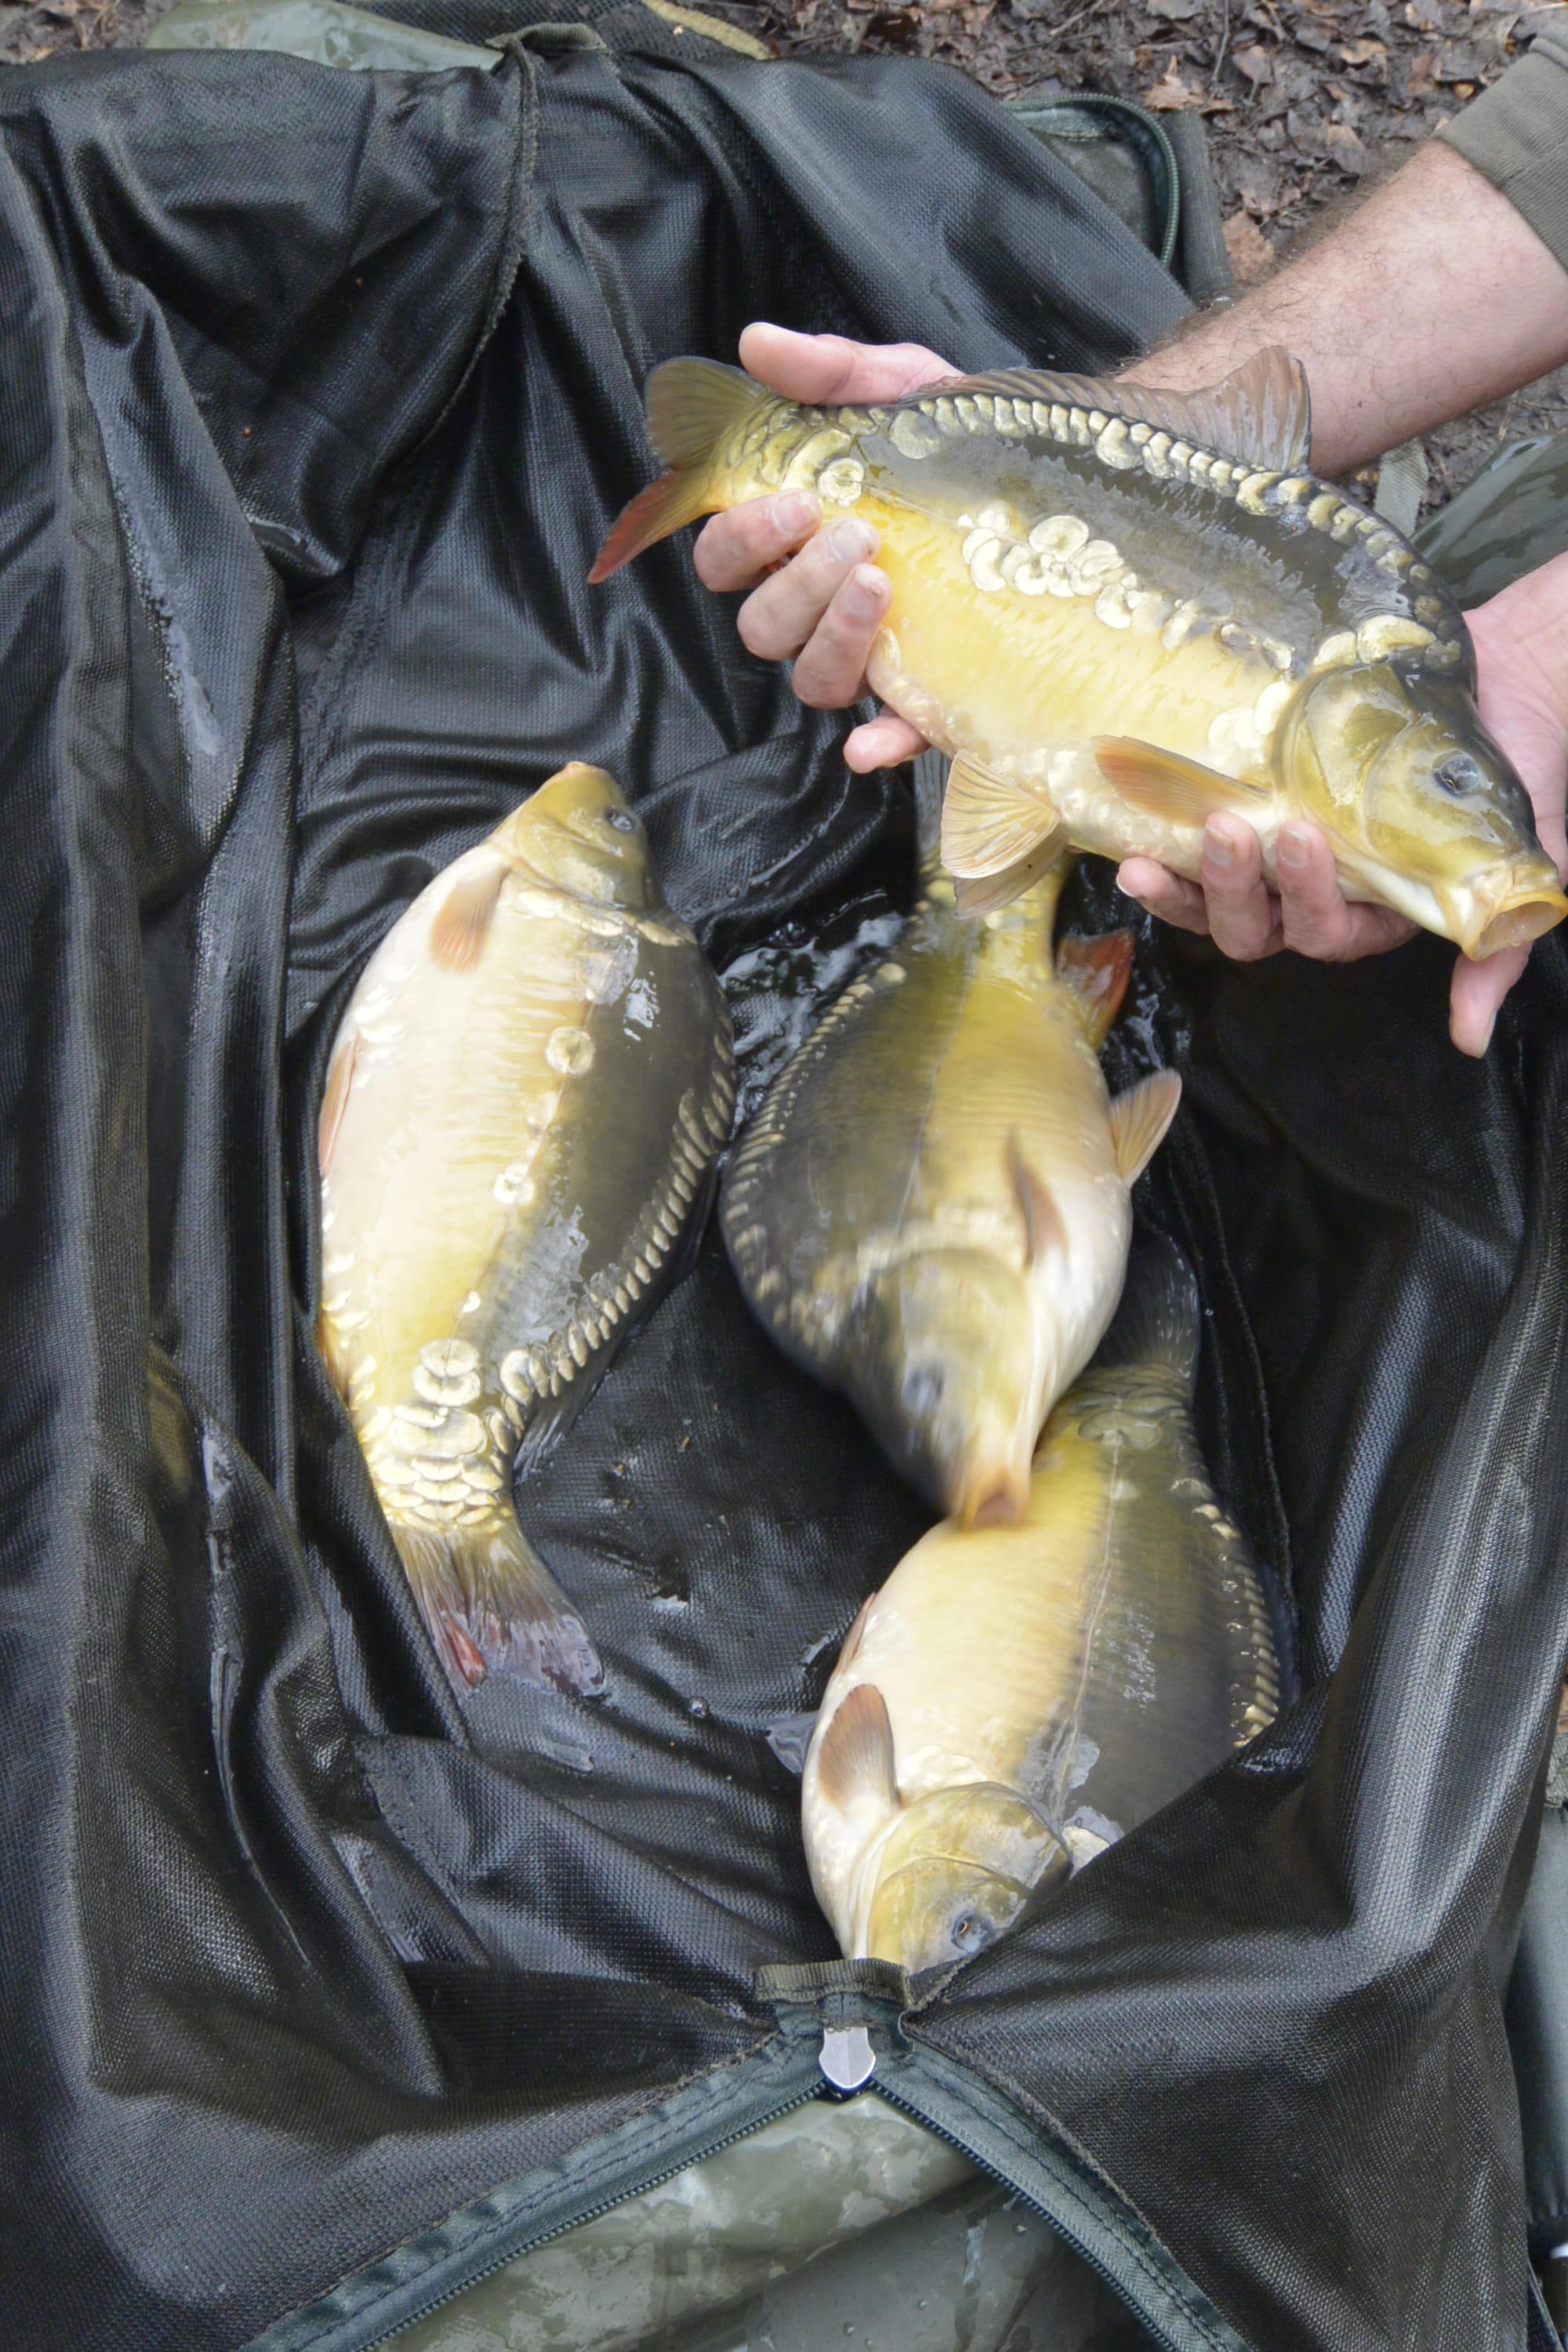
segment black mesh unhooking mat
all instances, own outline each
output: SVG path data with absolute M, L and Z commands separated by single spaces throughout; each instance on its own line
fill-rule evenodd
M 639 388 L 669 353 L 728 355 L 749 316 L 932 342 L 961 365 L 1104 363 L 1178 315 L 1180 289 L 1069 173 L 955 76 L 900 63 L 755 66 L 662 33 L 627 47 L 624 9 L 510 48 L 493 74 L 345 75 L 263 56 L 91 57 L 0 82 L 0 781 L 7 869 L 0 913 L 0 2343 L 53 2352 L 214 2352 L 366 2345 L 490 2256 L 624 2194 L 812 2090 L 817 2025 L 859 2000 L 887 2085 L 1033 2198 L 1112 2278 L 1158 2344 L 1218 2352 L 1520 2352 L 1528 2305 L 1519 2123 L 1500 2013 L 1568 1623 L 1563 1570 L 1568 987 L 1555 940 L 1484 1066 L 1446 1043 L 1443 951 L 1428 941 L 1356 969 L 1232 969 L 1148 941 L 1120 1065 L 1177 1057 L 1188 1102 L 1142 1206 L 1192 1252 L 1209 1311 L 1202 1411 L 1213 1468 L 1298 1625 L 1304 1696 L 1244 1759 L 1121 1843 L 901 2023 L 896 1986 L 757 1975 L 832 1959 L 768 1725 L 815 1704 L 850 1617 L 924 1522 L 845 1410 L 787 1367 L 752 1322 L 711 1241 L 527 1493 L 527 1524 L 595 1631 L 610 1690 L 592 1705 L 491 1682 L 459 1713 L 426 1647 L 353 1438 L 312 1350 L 314 1101 L 331 1028 L 370 947 L 428 877 L 569 755 L 611 767 L 646 814 L 668 891 L 731 980 L 753 1070 L 783 1018 L 770 975 L 876 932 L 910 887 L 905 787 L 846 776 L 835 719 L 802 711 L 668 545 L 599 592 L 583 579 L 607 519 L 647 472 Z M 1115 914 L 1101 868 L 1079 919 Z

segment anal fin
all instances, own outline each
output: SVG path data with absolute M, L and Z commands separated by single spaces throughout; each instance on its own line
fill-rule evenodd
M 885 1699 L 876 1684 L 858 1684 L 840 1701 L 822 1735 L 816 1757 L 816 1774 L 823 1795 L 829 1802 L 845 1811 L 865 1799 L 874 1799 L 889 1811 L 897 1811 L 901 1801 L 897 1785 L 892 1730 Z
M 1209 815 L 1222 809 L 1256 809 L 1268 796 L 1261 788 L 1225 774 L 1203 763 L 1132 738 L 1098 737 L 1091 746 L 1103 776 L 1131 806 L 1169 823 L 1202 828 Z
M 1131 930 L 1123 929 L 1090 937 L 1072 936 L 1062 940 L 1057 950 L 1056 975 L 1058 982 L 1074 996 L 1089 1041 L 1098 1050 L 1118 1016 L 1130 979 L 1135 939 Z
M 954 877 L 975 878 L 997 875 L 1034 854 L 1061 830 L 1059 815 L 1047 796 L 994 771 L 963 752 L 952 761 L 942 810 L 942 851 L 943 863 Z
M 1110 1114 L 1112 1148 L 1118 1172 L 1130 1187 L 1143 1171 L 1169 1129 L 1181 1098 L 1182 1081 L 1175 1072 L 1159 1070 L 1112 1099 Z

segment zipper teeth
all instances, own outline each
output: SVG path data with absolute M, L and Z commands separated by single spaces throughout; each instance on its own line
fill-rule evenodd
M 642 2180 L 622 2194 L 606 2196 L 592 2207 L 545 2230 L 481 2264 L 400 2318 L 392 2326 L 364 2341 L 363 2352 L 373 2352 L 510 2264 L 619 2207 L 654 2190 L 693 2166 L 705 2161 L 805 2105 L 819 2095 L 820 2083 L 811 2083 L 782 2103 Z
M 891 2104 L 900 2106 L 1010 2191 L 1047 2223 L 1126 2306 L 1125 2288 L 1108 2263 L 1070 2236 L 1057 2214 L 1002 2170 L 984 2158 L 950 2128 L 935 2120 L 893 2085 L 889 2079 L 875 2073 L 861 2088 L 875 2091 Z M 1182 2351 L 1159 2322 L 1142 2310 L 1133 2314 L 1142 2326 L 1163 2347 L 1163 2352 Z

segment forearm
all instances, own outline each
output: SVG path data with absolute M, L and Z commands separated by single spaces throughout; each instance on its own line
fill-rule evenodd
M 1180 391 L 1212 384 L 1260 348 L 1277 342 L 1295 353 L 1306 366 L 1312 395 L 1312 463 L 1319 474 L 1334 477 L 1436 425 L 1533 379 L 1568 360 L 1568 274 L 1510 201 L 1452 149 L 1436 144 L 1422 150 L 1343 225 L 1238 302 L 1206 314 L 1172 345 L 1132 364 L 1128 374 Z

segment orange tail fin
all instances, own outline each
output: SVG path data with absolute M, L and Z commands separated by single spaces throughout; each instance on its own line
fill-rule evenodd
M 1057 979 L 1075 993 L 1089 1041 L 1098 1051 L 1119 1013 L 1131 971 L 1134 935 L 1130 929 L 1120 929 L 1093 937 L 1071 936 L 1060 941 L 1057 950 Z
M 619 515 L 587 576 L 590 583 L 601 583 L 639 553 L 712 509 L 706 474 L 668 470 L 631 500 Z
M 600 583 L 639 552 L 691 521 L 728 502 L 722 464 L 724 446 L 734 428 L 765 403 L 786 405 L 743 372 L 703 359 L 685 358 L 668 361 L 654 370 L 647 386 L 647 404 L 649 436 L 668 470 L 633 499 L 618 517 L 588 576 L 591 583 Z

